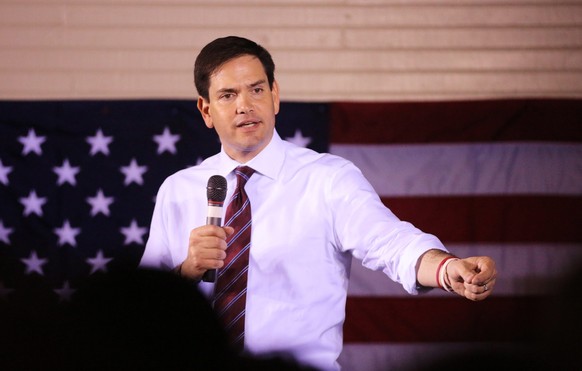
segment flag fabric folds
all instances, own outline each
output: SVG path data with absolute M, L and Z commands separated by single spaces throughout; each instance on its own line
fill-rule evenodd
M 439 102 L 396 102 L 374 103 L 350 102 L 311 103 L 283 102 L 276 127 L 283 138 L 318 151 L 335 153 L 354 162 L 368 178 L 385 203 L 397 216 L 440 238 L 457 256 L 490 255 L 496 260 L 500 274 L 494 295 L 483 303 L 473 303 L 438 290 L 419 296 L 410 296 L 380 273 L 364 270 L 357 260 L 353 262 L 344 332 L 346 347 L 341 359 L 345 370 L 373 370 L 382 365 L 401 366 L 423 352 L 445 344 L 456 347 L 473 343 L 523 341 L 535 335 L 534 324 L 543 305 L 543 296 L 582 256 L 582 100 L 524 99 Z M 78 285 L 85 277 L 137 266 L 144 248 L 157 190 L 164 178 L 178 170 L 196 164 L 221 149 L 216 133 L 206 128 L 192 100 L 119 100 L 111 101 L 0 101 L 0 301 L 39 301 L 55 304 L 71 301 Z
M 549 318 L 561 315 L 548 305 L 547 295 L 558 292 L 568 274 L 582 266 L 582 100 L 521 99 L 448 102 L 363 103 L 348 102 L 332 104 L 330 112 L 331 152 L 348 158 L 361 168 L 388 207 L 398 216 L 439 237 L 452 252 L 460 256 L 488 255 L 496 260 L 499 273 L 494 295 L 482 302 L 472 303 L 440 290 L 418 297 L 410 297 L 398 286 L 382 280 L 382 275 L 363 269 L 357 261 L 353 264 L 344 330 L 345 345 L 342 361 L 347 370 L 376 370 L 387 364 L 396 369 L 409 367 L 449 352 L 480 348 L 482 354 L 500 344 L 520 347 L 542 337 L 542 329 Z

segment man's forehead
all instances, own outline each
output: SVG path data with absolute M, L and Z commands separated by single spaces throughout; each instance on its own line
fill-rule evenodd
M 259 59 L 254 56 L 248 55 L 243 55 L 232 59 L 224 63 L 215 69 L 210 75 L 210 79 L 209 80 L 211 88 L 219 89 L 226 88 L 226 86 L 218 86 L 218 85 L 247 86 L 253 86 L 259 83 L 267 82 L 267 77 L 262 64 Z

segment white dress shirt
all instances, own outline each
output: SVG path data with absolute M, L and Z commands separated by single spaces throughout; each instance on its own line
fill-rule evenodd
M 337 360 L 342 348 L 342 335 L 351 256 L 362 260 L 362 264 L 372 270 L 381 270 L 391 279 L 400 283 L 411 294 L 417 293 L 415 268 L 418 258 L 429 249 L 446 249 L 438 239 L 417 229 L 409 223 L 401 221 L 384 205 L 370 184 L 352 163 L 338 156 L 317 153 L 282 140 L 276 131 L 269 145 L 258 155 L 246 164 L 256 170 L 245 187 L 252 208 L 252 230 L 246 310 L 245 348 L 252 353 L 286 352 L 302 362 L 326 370 L 340 369 Z M 226 177 L 228 185 L 227 202 L 235 189 L 236 179 L 233 170 L 241 164 L 233 161 L 223 150 L 197 166 L 182 170 L 167 178 L 160 188 L 152 220 L 149 238 L 140 266 L 171 270 L 187 257 L 189 233 L 192 229 L 205 224 L 207 211 L 206 188 L 208 177 L 218 174 Z M 200 289 L 211 298 L 214 283 L 199 283 Z

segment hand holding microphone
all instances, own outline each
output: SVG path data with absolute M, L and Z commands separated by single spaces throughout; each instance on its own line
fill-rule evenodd
M 207 185 L 207 196 L 208 202 L 207 219 L 206 224 L 209 225 L 221 226 L 222 222 L 223 206 L 227 191 L 227 183 L 225 177 L 218 175 L 214 175 L 209 178 Z M 216 268 L 205 272 L 202 278 L 203 281 L 208 282 L 216 282 Z

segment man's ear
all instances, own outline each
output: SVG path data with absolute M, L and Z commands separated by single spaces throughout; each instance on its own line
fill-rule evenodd
M 272 91 L 271 92 L 273 99 L 274 111 L 275 115 L 278 114 L 280 106 L 279 86 L 276 80 L 273 83 Z
M 213 128 L 213 124 L 212 117 L 211 117 L 209 109 L 210 103 L 207 101 L 202 97 L 198 97 L 197 106 L 197 107 L 200 112 L 205 123 L 208 128 Z

